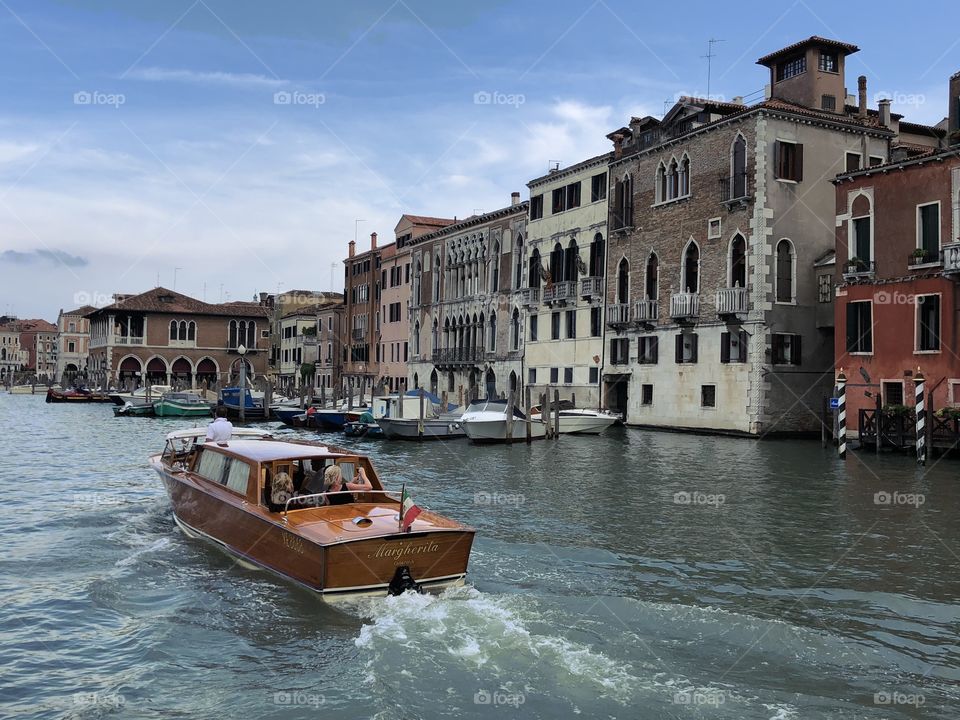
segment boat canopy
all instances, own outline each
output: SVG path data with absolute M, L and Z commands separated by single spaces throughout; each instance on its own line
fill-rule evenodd
M 506 414 L 507 410 L 507 400 L 503 399 L 477 399 L 470 402 L 467 412 L 477 412 L 486 411 Z M 513 412 L 514 417 L 521 419 L 526 419 L 525 414 L 518 408 L 514 405 Z
M 446 408 L 442 408 L 442 399 L 422 388 L 418 388 L 405 392 L 404 397 L 418 397 L 422 396 L 433 404 L 440 406 L 443 412 L 453 412 L 458 406 L 452 403 L 447 403 Z
M 166 440 L 184 440 L 200 438 L 206 438 L 207 427 L 195 427 L 193 428 L 177 430 L 167 434 Z M 271 431 L 253 428 L 242 428 L 234 427 L 231 434 L 232 438 L 241 439 L 270 438 L 272 437 Z

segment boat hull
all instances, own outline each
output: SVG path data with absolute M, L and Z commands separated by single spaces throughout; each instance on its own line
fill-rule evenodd
M 503 417 L 498 419 L 491 419 L 465 420 L 462 425 L 466 435 L 473 443 L 486 443 L 507 442 L 506 430 L 507 426 L 507 419 Z M 518 418 L 513 418 L 512 441 L 524 441 L 526 437 L 526 421 Z M 531 422 L 531 439 L 541 439 L 545 437 L 546 431 L 545 425 L 540 422 Z
M 418 420 L 407 418 L 381 418 L 377 421 L 387 439 L 416 440 L 439 440 L 465 438 L 466 434 L 457 419 L 452 421 L 432 419 L 423 421 L 423 430 L 421 434 Z
M 51 403 L 113 403 L 109 396 L 96 393 L 82 393 L 64 392 L 49 390 L 46 396 L 46 402 Z
M 326 545 L 312 543 L 283 524 L 281 516 L 247 504 L 243 498 L 222 490 L 207 491 L 186 473 L 169 471 L 158 459 L 150 463 L 161 477 L 167 491 L 177 523 L 188 532 L 209 540 L 239 560 L 267 570 L 325 596 L 340 594 L 367 593 L 385 595 L 398 567 L 407 566 L 415 580 L 428 586 L 463 582 L 474 535 L 472 529 L 442 530 L 349 539 Z M 358 504 L 358 514 L 363 506 Z
M 567 414 L 561 412 L 559 420 L 559 433 L 564 434 L 600 434 L 615 423 L 618 419 L 613 416 L 581 414 Z M 534 414 L 531 418 L 534 423 L 541 423 L 541 417 Z
M 180 403 L 172 401 L 160 401 L 153 404 L 153 411 L 157 417 L 209 417 L 213 414 L 209 405 L 198 403 Z

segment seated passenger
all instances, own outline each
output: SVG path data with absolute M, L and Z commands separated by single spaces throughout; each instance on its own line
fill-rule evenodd
M 354 482 L 347 482 L 343 481 L 341 468 L 337 465 L 330 465 L 324 473 L 324 493 L 334 493 L 325 497 L 326 504 L 331 505 L 349 504 L 354 501 L 354 497 L 349 491 L 358 491 L 371 490 L 372 486 L 362 467 L 358 468 L 358 472 Z
M 288 473 L 284 472 L 280 472 L 273 476 L 270 499 L 272 505 L 277 507 L 282 510 L 288 499 L 294 496 L 294 487 L 292 479 Z

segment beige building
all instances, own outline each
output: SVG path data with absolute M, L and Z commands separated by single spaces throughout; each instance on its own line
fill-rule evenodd
M 57 321 L 58 336 L 57 341 L 58 347 L 57 362 L 55 378 L 65 386 L 70 384 L 75 378 L 80 377 L 86 372 L 89 354 L 89 321 L 85 315 L 97 309 L 92 306 L 85 306 L 69 311 L 60 310 Z
M 20 338 L 20 332 L 16 318 L 4 317 L 0 319 L 0 384 L 8 385 L 16 383 L 19 375 L 25 367 L 29 358 L 28 352 L 21 349 Z
M 553 172 L 528 183 L 531 195 L 526 244 L 519 252 L 512 266 L 516 287 L 524 287 L 521 301 L 526 310 L 524 356 L 526 383 L 536 397 L 549 386 L 558 387 L 563 398 L 575 397 L 578 405 L 592 407 L 600 406 L 600 375 L 604 352 L 603 342 L 608 200 L 607 168 L 613 153 L 607 153 Z
M 316 370 L 314 378 L 315 393 L 327 397 L 341 388 L 340 380 L 343 361 L 342 352 L 342 332 L 345 309 L 342 296 L 338 301 L 318 307 L 316 320 L 318 340 Z

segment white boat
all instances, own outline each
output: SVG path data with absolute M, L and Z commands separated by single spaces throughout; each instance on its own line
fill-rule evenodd
M 577 408 L 568 400 L 560 400 L 559 417 L 559 433 L 564 434 L 599 434 L 615 423 L 621 418 L 609 412 L 583 408 Z M 541 410 L 538 405 L 530 409 L 532 422 L 542 422 Z
M 45 395 L 47 390 L 47 386 L 43 384 L 39 385 L 17 385 L 10 387 L 9 392 L 11 394 L 34 394 Z
M 128 403 L 135 406 L 140 405 L 152 404 L 160 399 L 166 393 L 173 392 L 173 388 L 168 385 L 152 385 L 139 388 L 129 393 L 110 393 L 109 396 L 114 403 L 121 406 Z
M 522 441 L 526 440 L 526 417 L 515 406 L 508 414 L 508 404 L 506 400 L 497 400 L 484 399 L 473 401 L 460 419 L 460 424 L 469 439 L 474 442 L 506 442 L 508 422 L 512 424 L 512 441 Z M 530 427 L 532 439 L 544 438 L 546 434 L 546 427 L 542 421 L 531 419 Z

